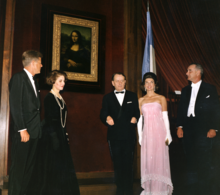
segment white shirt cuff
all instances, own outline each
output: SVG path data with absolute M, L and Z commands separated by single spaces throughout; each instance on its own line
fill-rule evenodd
M 20 132 L 28 129 L 22 129 L 17 132 Z

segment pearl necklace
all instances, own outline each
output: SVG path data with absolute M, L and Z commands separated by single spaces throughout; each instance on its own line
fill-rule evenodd
M 62 110 L 64 109 L 64 105 L 66 104 L 64 100 L 60 94 L 61 100 L 63 103 L 63 108 L 61 105 L 58 99 L 58 98 L 53 90 L 54 89 L 51 89 L 51 93 L 54 95 L 55 99 L 57 102 L 60 108 L 61 123 L 62 127 L 64 128 L 66 124 L 66 122 L 67 110 L 65 113 L 65 118 L 63 123 L 62 118 Z

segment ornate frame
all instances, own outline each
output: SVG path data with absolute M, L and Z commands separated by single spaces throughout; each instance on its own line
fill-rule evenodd
M 98 80 L 98 35 L 99 25 L 97 21 L 93 21 L 72 17 L 65 16 L 54 14 L 53 29 L 53 34 L 52 63 L 52 70 L 60 70 L 60 63 L 61 33 L 61 25 L 62 23 L 80 26 L 87 27 L 91 28 L 92 32 L 91 43 L 91 65 L 90 63 L 91 69 L 91 74 L 87 74 L 70 72 L 66 72 L 69 80 L 85 81 L 92 82 L 97 82 Z
M 50 71 L 55 69 L 60 70 L 61 41 L 61 24 L 65 24 L 83 27 L 91 28 L 91 61 L 90 66 L 91 70 L 90 74 L 75 72 L 65 71 L 68 76 L 68 82 L 66 83 L 65 90 L 72 91 L 84 92 L 93 93 L 104 93 L 104 75 L 105 43 L 105 18 L 104 16 L 91 13 L 85 13 L 80 11 L 63 8 L 47 5 L 42 5 L 41 44 L 41 51 L 44 56 L 42 60 L 43 66 L 40 76 L 39 74 L 40 86 L 44 89 L 49 89 L 45 82 L 45 78 Z

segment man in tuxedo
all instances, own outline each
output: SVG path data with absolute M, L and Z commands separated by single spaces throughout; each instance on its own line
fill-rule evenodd
M 182 138 L 184 150 L 186 154 L 187 166 L 187 188 L 188 194 L 193 195 L 205 195 L 210 194 L 211 185 L 212 157 L 212 148 L 213 142 L 219 128 L 219 116 L 220 106 L 217 91 L 213 85 L 206 83 L 201 80 L 203 73 L 203 67 L 199 64 L 191 64 L 188 68 L 186 73 L 188 80 L 192 82 L 191 84 L 182 89 L 181 97 L 178 110 L 177 123 L 178 130 L 177 131 L 178 138 Z
M 11 153 L 12 163 L 10 168 L 9 179 L 9 195 L 23 195 L 27 193 L 28 188 L 33 170 L 36 154 L 38 139 L 41 135 L 40 116 L 40 104 L 39 91 L 37 82 L 34 78 L 34 74 L 39 74 L 42 66 L 41 62 L 42 54 L 37 51 L 30 50 L 24 52 L 22 56 L 22 61 L 24 68 L 21 72 L 14 74 L 10 81 L 9 86 L 10 95 L 9 98 L 11 115 L 13 122 L 13 132 L 12 149 Z
M 102 122 L 108 126 L 107 138 L 112 159 L 113 160 L 115 176 L 115 180 L 117 188 L 117 195 L 133 195 L 133 163 L 134 151 L 136 139 L 136 134 L 135 127 L 140 114 L 138 103 L 138 99 L 136 94 L 125 89 L 126 79 L 125 75 L 122 73 L 115 73 L 112 77 L 112 84 L 115 88 L 114 91 L 104 96 L 100 116 Z

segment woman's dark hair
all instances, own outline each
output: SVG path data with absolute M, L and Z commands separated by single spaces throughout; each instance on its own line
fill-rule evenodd
M 75 43 L 72 41 L 72 33 L 75 32 L 78 36 L 78 41 L 77 41 L 81 49 L 82 46 L 83 48 L 82 41 L 82 37 L 81 33 L 77 30 L 73 30 L 70 35 L 70 40 L 71 44 L 70 42 L 71 46 Z
M 141 90 L 145 92 L 146 92 L 144 85 L 145 87 L 145 80 L 149 78 L 153 79 L 155 84 L 155 92 L 158 91 L 159 87 L 157 79 L 157 77 L 154 73 L 150 72 L 148 72 L 144 74 L 143 79 L 141 85 Z
M 65 83 L 68 79 L 67 78 L 67 74 L 65 72 L 58 70 L 54 70 L 52 71 L 47 75 L 46 79 L 46 83 L 49 85 L 53 85 L 56 81 L 59 76 L 64 76 L 65 80 Z

